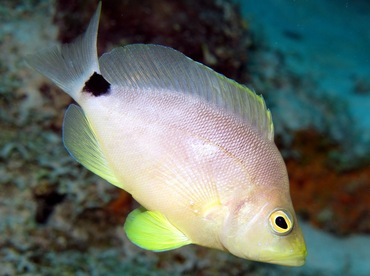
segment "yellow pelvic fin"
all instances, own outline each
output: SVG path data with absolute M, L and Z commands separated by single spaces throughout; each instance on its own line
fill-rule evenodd
M 78 162 L 91 171 L 109 182 L 123 189 L 123 186 L 115 176 L 104 155 L 94 132 L 88 120 L 83 111 L 79 106 L 71 104 L 68 108 L 65 115 L 63 125 L 63 141 L 65 146 L 68 151 Z
M 124 229 L 129 239 L 135 244 L 145 249 L 155 251 L 163 251 L 175 249 L 191 243 L 190 239 L 187 237 L 178 229 L 169 222 L 166 217 L 159 212 L 155 211 L 149 211 L 141 207 L 141 208 L 136 209 L 129 214 L 124 225 Z

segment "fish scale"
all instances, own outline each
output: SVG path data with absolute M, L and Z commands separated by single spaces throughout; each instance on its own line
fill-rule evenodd
M 284 162 L 273 140 L 274 130 L 270 111 L 266 107 L 264 100 L 249 89 L 172 49 L 164 46 L 137 44 L 116 48 L 98 58 L 96 47 L 97 32 L 101 7 L 100 3 L 85 33 L 70 44 L 50 48 L 27 58 L 29 65 L 50 79 L 74 99 L 78 105 L 71 104 L 66 112 L 63 125 L 63 142 L 69 153 L 82 165 L 114 185 L 129 192 L 143 206 L 129 213 L 123 229 L 131 241 L 144 249 L 156 251 L 172 250 L 189 244 L 195 244 L 226 251 L 241 258 L 290 266 L 304 265 L 307 250 L 290 197 L 288 176 Z

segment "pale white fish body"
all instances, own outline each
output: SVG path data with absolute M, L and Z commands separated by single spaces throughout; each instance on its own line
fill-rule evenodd
M 134 210 L 126 220 L 125 231 L 133 242 L 145 248 L 158 251 L 171 249 L 192 243 L 228 251 L 237 256 L 249 259 L 287 265 L 303 265 L 306 252 L 305 244 L 290 199 L 288 178 L 284 162 L 273 141 L 273 128 L 270 112 L 266 109 L 263 99 L 244 87 L 187 58 L 173 49 L 155 45 L 132 45 L 116 49 L 97 60 L 96 49 L 96 36 L 100 10 L 100 3 L 85 35 L 72 44 L 62 47 L 61 54 L 55 49 L 30 57 L 28 61 L 33 67 L 50 78 L 77 101 L 81 108 L 72 105 L 66 113 L 64 125 L 64 142 L 71 155 L 86 167 L 115 185 L 129 192 L 145 209 Z M 61 64 L 59 70 L 52 67 Z M 44 64 L 46 58 L 49 62 Z
M 219 243 L 209 231 L 218 231 L 213 227 L 202 227 L 207 210 L 205 203 L 214 204 L 217 208 L 221 207 L 215 178 L 213 182 L 206 178 L 212 168 L 207 168 L 206 162 L 211 162 L 215 157 L 214 152 L 219 150 L 212 145 L 207 148 L 202 141 L 186 130 L 179 129 L 183 124 L 180 113 L 170 118 L 171 111 L 178 106 L 161 105 L 155 100 L 163 98 L 163 93 L 153 91 L 153 98 L 148 99 L 144 94 L 130 91 L 134 93 L 125 94 L 122 101 L 117 101 L 113 108 L 107 98 L 106 104 L 111 108 L 106 108 L 105 103 L 91 97 L 87 97 L 80 103 L 86 114 L 99 114 L 99 118 L 93 120 L 94 129 L 100 141 L 102 148 L 110 149 L 114 147 L 114 151 L 106 150 L 106 156 L 123 188 L 148 210 L 156 210 L 162 213 L 192 240 L 206 243 L 205 239 L 200 237 L 212 238 L 212 244 Z M 203 191 L 205 185 L 210 185 L 209 190 Z M 112 87 L 112 93 L 116 89 L 120 91 L 120 87 Z M 117 116 L 121 119 L 112 121 L 111 118 Z M 197 235 L 191 235 L 192 230 L 197 230 Z M 212 164 L 212 166 L 221 166 L 221 162 Z M 222 174 L 222 167 L 218 167 L 218 172 Z M 191 162 L 195 154 L 197 159 Z M 221 224 L 220 220 L 212 223 Z M 165 112 L 158 114 L 159 109 Z M 204 234 L 200 233 L 204 229 Z

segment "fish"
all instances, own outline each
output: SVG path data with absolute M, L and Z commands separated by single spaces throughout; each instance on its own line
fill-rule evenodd
M 274 142 L 274 128 L 270 111 L 266 106 L 264 99 L 248 88 L 187 57 L 178 51 L 169 47 L 151 44 L 133 44 L 116 48 L 98 57 L 97 48 L 97 36 L 101 7 L 100 2 L 85 32 L 69 44 L 58 45 L 35 53 L 26 57 L 27 64 L 51 80 L 77 103 L 69 106 L 65 113 L 62 130 L 63 143 L 70 155 L 87 169 L 114 185 L 128 192 L 141 205 L 127 216 L 123 228 L 129 240 L 141 248 L 157 252 L 171 250 L 191 244 L 222 250 L 243 259 L 289 266 L 300 266 L 304 264 L 307 253 L 305 242 L 291 201 L 288 176 L 284 161 Z

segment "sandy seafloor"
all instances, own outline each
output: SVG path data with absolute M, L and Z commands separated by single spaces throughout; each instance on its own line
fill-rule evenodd
M 72 160 L 64 150 L 60 138 L 60 125 L 63 114 L 56 114 L 55 107 L 61 110 L 69 101 L 67 97 L 58 98 L 59 102 L 50 107 L 54 92 L 40 93 L 40 87 L 45 79 L 27 68 L 22 60 L 22 56 L 56 43 L 57 29 L 52 20 L 55 9 L 52 1 L 38 1 L 36 6 L 32 1 L 24 1 L 17 9 L 7 10 L 8 4 L 0 8 L 1 96 L 0 166 L 0 275 L 277 275 L 370 275 L 370 236 L 363 234 L 355 234 L 344 237 L 338 237 L 315 228 L 307 222 L 302 222 L 308 250 L 307 262 L 303 267 L 291 268 L 256 263 L 235 258 L 226 253 L 190 246 L 174 251 L 159 254 L 143 251 L 128 242 L 119 223 L 101 219 L 106 214 L 93 211 L 107 205 L 117 190 L 98 178 L 88 174 Z M 251 86 L 257 91 L 264 90 L 265 98 L 272 111 L 277 134 L 289 139 L 289 132 L 310 127 L 325 131 L 348 149 L 343 158 L 349 162 L 358 162 L 370 155 L 370 50 L 370 3 L 366 1 L 333 0 L 323 1 L 282 1 L 266 0 L 262 1 L 241 1 L 241 11 L 249 24 L 250 30 L 265 45 L 252 60 L 251 71 Z M 55 194 L 68 194 L 67 198 L 55 208 L 47 223 L 41 224 L 35 222 L 37 190 L 45 188 L 40 182 L 59 186 Z M 280 74 L 293 74 L 302 81 L 299 93 L 293 89 L 276 88 L 264 85 L 264 79 L 279 78 Z M 280 68 L 276 56 L 284 58 L 284 68 Z M 339 104 L 346 107 L 345 112 L 334 108 Z M 36 111 L 41 108 L 45 117 L 39 118 Z M 50 124 L 55 128 L 48 131 Z M 49 94 L 50 99 L 42 99 Z M 60 123 L 50 123 L 52 119 Z

